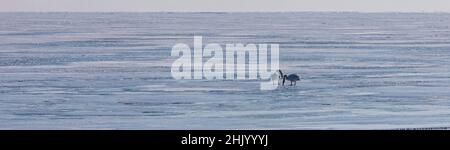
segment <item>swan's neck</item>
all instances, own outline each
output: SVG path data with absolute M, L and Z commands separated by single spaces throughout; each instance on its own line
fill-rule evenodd
M 284 76 L 281 70 L 279 70 L 280 76 L 283 77 L 284 77 Z

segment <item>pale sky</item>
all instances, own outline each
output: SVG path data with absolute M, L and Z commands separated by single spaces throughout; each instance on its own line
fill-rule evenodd
M 348 11 L 371 12 L 450 12 L 450 0 L 0 0 L 0 11 L 41 11 L 39 12 L 54 11 L 97 12 L 124 11 L 127 12 L 178 11 L 198 11 L 207 12 L 240 11 Z

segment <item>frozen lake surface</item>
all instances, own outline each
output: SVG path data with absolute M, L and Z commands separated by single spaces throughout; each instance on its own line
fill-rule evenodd
M 450 126 L 450 14 L 391 13 L 176 13 L 0 13 L 0 83 L 0 129 L 360 129 L 445 128 Z M 174 80 L 170 74 L 170 67 L 174 59 L 170 54 L 172 46 L 178 43 L 192 44 L 194 35 L 203 35 L 203 43 L 280 43 L 280 66 L 285 72 L 301 74 L 303 80 L 294 87 L 282 87 L 272 91 L 260 91 L 258 81 L 206 81 Z

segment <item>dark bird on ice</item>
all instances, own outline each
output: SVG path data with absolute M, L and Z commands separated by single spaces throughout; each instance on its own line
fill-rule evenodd
M 286 80 L 287 80 L 291 82 L 290 86 L 291 84 L 291 86 L 294 85 L 294 86 L 296 85 L 296 81 L 299 81 L 300 79 L 300 77 L 296 74 L 291 74 L 287 75 L 284 75 L 283 80 L 283 87 Z

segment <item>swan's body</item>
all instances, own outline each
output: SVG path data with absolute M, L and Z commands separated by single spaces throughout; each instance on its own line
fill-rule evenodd
M 276 72 L 272 74 L 270 78 L 273 84 L 274 85 L 275 85 L 275 81 L 277 81 L 279 84 L 279 76 L 280 76 L 278 72 Z
M 284 75 L 283 80 L 283 86 L 285 82 L 285 80 L 287 80 L 291 82 L 291 86 L 292 86 L 294 82 L 294 86 L 296 85 L 296 81 L 299 81 L 300 79 L 300 77 L 296 74 L 291 74 L 287 75 Z
M 271 80 L 273 83 L 274 85 L 275 83 L 276 80 L 277 82 L 277 84 L 280 85 L 280 81 L 283 77 L 283 74 L 281 70 L 279 70 L 277 71 L 271 75 Z

